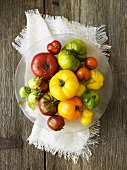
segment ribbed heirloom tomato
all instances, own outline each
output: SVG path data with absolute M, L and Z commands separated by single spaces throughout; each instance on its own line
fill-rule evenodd
M 59 72 L 54 75 L 51 79 L 49 83 L 49 89 L 52 96 L 58 100 L 63 101 L 67 99 L 71 98 L 75 96 L 77 92 L 79 87 L 79 83 L 77 78 L 75 74 L 72 71 L 68 70 L 60 70 Z
M 81 100 L 81 99 L 78 98 L 78 97 L 74 97 L 70 99 L 68 99 L 59 103 L 58 106 L 58 111 L 59 115 L 60 115 L 67 120 L 74 120 L 78 119 L 81 115 L 82 114 L 83 104 Z
M 34 56 L 31 63 L 31 69 L 33 73 L 36 77 L 43 77 L 43 80 L 47 80 L 51 78 L 52 76 L 53 75 L 58 71 L 59 67 L 56 57 L 53 54 L 44 52 L 42 53 L 40 53 Z

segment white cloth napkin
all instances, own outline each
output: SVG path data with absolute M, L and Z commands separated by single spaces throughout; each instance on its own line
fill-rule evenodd
M 16 37 L 15 42 L 12 43 L 13 47 L 22 55 L 34 44 L 39 41 L 43 39 L 52 35 L 67 33 L 73 33 L 81 35 L 93 42 L 96 45 L 100 47 L 103 51 L 104 52 L 109 49 L 110 49 L 110 46 L 104 45 L 102 44 L 108 39 L 107 37 L 105 31 L 104 33 L 105 26 L 97 27 L 86 27 L 83 25 L 77 22 L 71 21 L 70 23 L 66 18 L 59 16 L 51 16 L 45 15 L 42 17 L 37 9 L 33 10 L 29 10 L 24 13 L 26 13 L 27 21 L 27 26 L 21 31 L 20 35 Z M 69 159 L 71 158 L 76 164 L 80 156 L 88 160 L 89 160 L 89 158 L 92 154 L 90 148 L 88 147 L 92 145 L 95 146 L 98 142 L 98 140 L 94 137 L 98 136 L 99 132 L 99 121 L 92 126 L 93 127 L 87 129 L 82 132 L 71 133 L 67 134 L 68 133 L 55 132 L 51 130 L 50 132 L 35 124 L 33 126 L 32 132 L 29 138 L 28 137 L 29 143 L 29 144 L 33 144 L 38 148 L 50 152 L 51 152 L 54 156 L 57 152 L 60 157 L 64 156 L 65 159 Z

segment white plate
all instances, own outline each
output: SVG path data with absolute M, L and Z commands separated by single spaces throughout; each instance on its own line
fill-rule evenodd
M 101 99 L 99 106 L 95 109 L 93 110 L 94 114 L 92 121 L 92 122 L 89 126 L 85 126 L 81 125 L 80 120 L 81 119 L 79 119 L 75 121 L 66 121 L 65 124 L 64 129 L 61 130 L 61 132 L 68 132 L 66 133 L 83 131 L 85 128 L 89 127 L 95 123 L 103 114 L 107 106 L 111 96 L 112 86 L 112 74 L 111 69 L 105 55 L 100 51 L 101 50 L 84 38 L 77 35 L 71 34 L 63 34 L 59 35 L 56 35 L 42 40 L 32 46 L 24 55 L 20 61 L 16 70 L 15 79 L 15 91 L 16 97 L 18 102 L 22 100 L 19 95 L 19 91 L 20 87 L 24 85 L 28 85 L 27 83 L 30 78 L 34 77 L 34 76 L 31 70 L 31 62 L 33 57 L 38 53 L 47 51 L 46 48 L 47 44 L 54 40 L 54 39 L 60 41 L 62 45 L 62 47 L 64 46 L 66 42 L 72 39 L 78 39 L 83 40 L 86 44 L 88 48 L 88 56 L 93 56 L 97 59 L 98 63 L 98 65 L 97 70 L 101 72 L 104 76 L 105 80 L 104 82 L 104 86 L 99 90 L 99 94 Z M 29 107 L 28 108 L 27 102 L 26 102 L 24 106 L 20 106 L 25 115 L 34 123 L 46 129 L 50 130 L 47 125 L 47 122 L 48 116 L 43 116 L 40 112 L 37 105 L 36 108 L 33 112 Z

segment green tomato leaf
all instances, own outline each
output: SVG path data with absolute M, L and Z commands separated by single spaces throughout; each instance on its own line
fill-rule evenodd
M 28 102 L 28 106 L 33 110 L 35 110 L 35 104 L 31 102 Z

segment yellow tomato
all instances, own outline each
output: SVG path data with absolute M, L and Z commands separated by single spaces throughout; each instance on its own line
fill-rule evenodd
M 84 85 L 80 83 L 79 86 L 79 88 L 76 94 L 77 97 L 81 97 L 83 95 L 86 90 L 86 89 L 85 85 Z
M 87 109 L 84 109 L 82 115 L 82 117 L 86 117 L 87 118 L 91 117 L 92 118 L 93 116 L 93 112 Z
M 75 74 L 72 71 L 68 70 L 60 70 L 59 72 L 54 75 L 51 79 L 49 83 L 49 89 L 52 96 L 58 100 L 63 101 L 67 99 L 69 99 L 75 96 L 77 92 L 79 87 L 79 83 L 77 78 Z
M 91 123 L 93 115 L 93 112 L 87 109 L 84 109 L 82 114 L 82 118 L 80 120 L 81 124 L 85 126 L 89 125 Z
M 103 87 L 104 77 L 99 71 L 95 70 L 91 70 L 90 73 L 91 73 L 91 77 L 90 81 L 93 80 L 91 81 L 93 82 L 89 82 L 89 79 L 86 83 L 88 84 L 86 85 L 88 89 L 99 90 L 101 87 L 102 85 Z
M 83 117 L 80 119 L 81 124 L 85 126 L 89 125 L 91 123 L 92 119 L 93 118 L 89 118 Z

